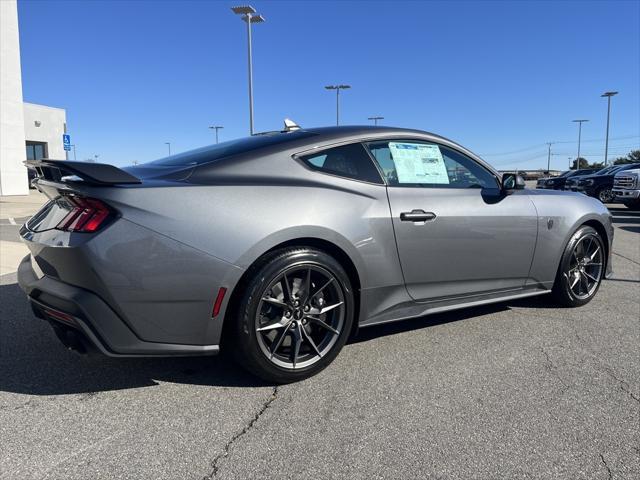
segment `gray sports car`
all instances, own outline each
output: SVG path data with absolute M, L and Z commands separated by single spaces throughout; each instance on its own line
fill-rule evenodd
M 598 200 L 574 193 L 549 190 L 525 190 L 522 178 L 512 174 L 501 175 L 473 153 L 448 139 L 422 131 L 381 127 L 344 127 L 305 129 L 291 127 L 279 132 L 258 135 L 190 151 L 134 167 L 120 168 L 103 164 L 47 160 L 26 162 L 38 170 L 37 187 L 51 200 L 21 228 L 21 235 L 31 252 L 20 264 L 18 276 L 36 315 L 50 322 L 61 341 L 69 348 L 115 356 L 209 355 L 227 349 L 248 370 L 269 381 L 291 382 L 313 375 L 328 365 L 358 328 L 455 309 L 549 293 L 563 306 L 579 306 L 591 301 L 611 267 L 610 256 L 613 233 L 610 213 Z

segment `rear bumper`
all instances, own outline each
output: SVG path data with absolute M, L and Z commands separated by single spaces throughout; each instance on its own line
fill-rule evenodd
M 35 315 L 48 321 L 53 325 L 57 335 L 66 346 L 78 350 L 95 350 L 105 355 L 115 357 L 144 356 L 179 356 L 212 355 L 217 354 L 219 350 L 218 345 L 191 345 L 142 341 L 113 310 L 97 295 L 81 288 L 70 285 L 45 275 L 36 272 L 32 264 L 32 258 L 29 254 L 21 262 L 18 269 L 18 283 L 27 295 Z

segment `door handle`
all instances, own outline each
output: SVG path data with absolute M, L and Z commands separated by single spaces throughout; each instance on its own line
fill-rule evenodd
M 415 209 L 410 212 L 402 212 L 400 215 L 400 221 L 423 222 L 430 221 L 436 219 L 436 214 L 432 212 L 426 212 L 420 209 Z

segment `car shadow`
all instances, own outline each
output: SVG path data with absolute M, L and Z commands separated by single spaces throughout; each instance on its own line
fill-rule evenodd
M 620 226 L 622 227 L 617 227 L 619 228 L 626 231 L 634 233 L 640 233 L 640 226 Z
M 208 357 L 140 358 L 111 358 L 99 355 L 83 356 L 65 349 L 55 336 L 47 322 L 37 318 L 32 314 L 25 296 L 16 283 L 0 285 L 0 297 L 2 308 L 0 319 L 0 391 L 34 395 L 79 394 L 154 386 L 161 382 L 181 383 L 195 385 L 229 387 L 257 387 L 269 385 L 243 370 L 226 356 Z M 351 344 L 364 342 L 386 336 L 464 320 L 470 318 L 509 310 L 511 306 L 543 308 L 556 308 L 545 295 L 530 298 L 453 311 L 363 328 L 355 338 L 350 340 Z
M 224 355 L 212 357 L 148 358 L 111 358 L 99 355 L 83 356 L 67 350 L 55 336 L 49 324 L 33 315 L 24 294 L 16 283 L 0 285 L 0 391 L 34 395 L 77 394 L 154 386 L 161 382 L 166 382 L 225 387 L 256 387 L 268 385 L 242 369 Z

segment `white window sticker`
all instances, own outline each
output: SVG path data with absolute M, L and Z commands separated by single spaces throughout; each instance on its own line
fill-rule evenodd
M 412 143 L 389 142 L 389 148 L 395 165 L 399 184 L 400 183 L 449 184 L 449 179 L 443 157 L 439 148 L 437 145 L 432 145 Z

